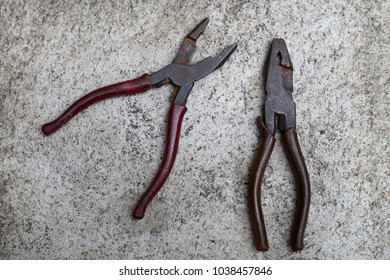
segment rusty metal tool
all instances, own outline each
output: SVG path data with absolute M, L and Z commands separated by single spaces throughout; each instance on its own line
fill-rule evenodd
M 296 113 L 295 104 L 292 97 L 293 87 L 293 68 L 284 39 L 273 39 L 266 66 L 267 73 L 266 78 L 266 96 L 264 106 L 264 123 L 259 116 L 257 122 L 262 134 L 263 138 L 258 154 L 254 162 L 251 173 L 248 198 L 250 215 L 255 239 L 255 245 L 258 251 L 267 251 L 269 247 L 266 232 L 264 219 L 261 204 L 261 182 L 275 143 L 275 135 L 277 128 L 282 134 L 282 141 L 295 175 L 297 195 L 296 200 L 297 205 L 296 210 L 296 216 L 293 227 L 291 239 L 291 246 L 293 251 L 298 251 L 304 249 L 304 233 L 308 217 L 311 194 L 309 176 L 299 144 L 296 131 Z
M 189 63 L 196 49 L 196 40 L 204 31 L 210 19 L 206 18 L 195 27 L 185 38 L 173 62 L 160 70 L 151 74 L 145 74 L 135 79 L 111 85 L 98 89 L 87 94 L 78 100 L 56 119 L 49 123 L 43 125 L 42 130 L 45 135 L 50 135 L 60 128 L 78 113 L 94 103 L 109 98 L 124 95 L 130 95 L 144 92 L 153 87 L 159 87 L 171 82 L 174 86 L 172 97 L 172 103 L 169 111 L 167 133 L 163 160 L 159 170 L 154 179 L 149 187 L 140 199 L 132 214 L 135 219 L 142 219 L 146 209 L 153 198 L 162 187 L 171 172 L 177 153 L 182 121 L 187 109 L 186 106 L 187 99 L 194 85 L 194 82 L 204 77 L 222 66 L 227 60 L 237 47 L 237 44 L 233 44 L 225 48 L 221 53 L 214 57 L 208 57 L 201 61 L 192 65 Z

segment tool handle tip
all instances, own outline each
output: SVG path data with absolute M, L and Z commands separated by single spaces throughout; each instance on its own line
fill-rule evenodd
M 145 213 L 145 209 L 144 209 L 140 207 L 136 207 L 133 211 L 132 214 L 133 218 L 139 220 L 143 219 Z
M 43 125 L 41 129 L 44 135 L 48 136 L 55 132 L 58 128 L 58 127 L 51 122 L 49 123 L 47 123 Z

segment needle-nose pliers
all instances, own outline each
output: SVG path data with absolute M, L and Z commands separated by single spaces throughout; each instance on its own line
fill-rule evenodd
M 296 178 L 297 188 L 297 196 L 296 201 L 297 205 L 295 222 L 293 229 L 291 240 L 292 251 L 302 250 L 304 246 L 303 239 L 309 212 L 310 198 L 310 185 L 309 176 L 299 144 L 296 132 L 296 113 L 295 104 L 292 97 L 293 87 L 293 68 L 284 39 L 274 39 L 272 43 L 268 58 L 266 65 L 266 96 L 264 104 L 264 116 L 265 124 L 259 116 L 257 122 L 260 128 L 263 139 L 257 156 L 254 162 L 251 173 L 248 198 L 249 208 L 255 240 L 256 249 L 263 252 L 269 249 L 261 203 L 261 182 L 275 143 L 275 133 L 278 128 L 282 134 L 282 141 Z
M 56 131 L 78 113 L 94 103 L 109 98 L 122 95 L 130 95 L 147 91 L 153 87 L 159 87 L 170 82 L 175 86 L 173 90 L 172 102 L 168 117 L 168 123 L 166 140 L 163 160 L 159 170 L 151 184 L 139 201 L 133 212 L 134 219 L 142 219 L 147 206 L 163 185 L 171 172 L 176 156 L 178 148 L 181 126 L 184 115 L 187 109 L 186 106 L 187 99 L 194 85 L 194 82 L 204 77 L 222 66 L 234 51 L 238 44 L 233 44 L 227 47 L 218 55 L 214 57 L 209 57 L 192 65 L 188 65 L 196 49 L 196 40 L 204 31 L 209 21 L 207 17 L 193 29 L 185 38 L 173 62 L 160 70 L 151 74 L 145 74 L 138 78 L 131 80 L 107 86 L 96 90 L 87 94 L 78 100 L 56 119 L 49 123 L 43 125 L 42 130 L 45 135 L 49 135 Z

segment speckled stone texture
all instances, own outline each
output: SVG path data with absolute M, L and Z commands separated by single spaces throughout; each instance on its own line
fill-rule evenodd
M 0 259 L 390 259 L 390 191 L 389 104 L 390 76 L 390 5 L 389 1 L 208 1 L 5 1 L 0 6 L 0 159 Z M 269 252 L 259 253 L 254 249 L 247 205 L 247 190 L 251 165 L 260 145 L 261 136 L 255 122 L 265 97 L 262 70 L 273 37 L 285 38 L 294 66 L 294 98 L 297 105 L 297 131 L 312 182 L 312 201 L 305 239 L 306 247 L 302 252 L 292 253 L 288 245 L 295 201 L 294 179 L 278 135 L 275 149 L 265 174 L 263 204 L 270 245 Z M 187 105 L 188 110 L 183 123 L 179 151 L 172 174 L 149 208 L 144 219 L 136 222 L 131 216 L 131 209 L 153 178 L 162 157 L 167 115 L 172 86 L 165 86 L 139 95 L 108 100 L 92 106 L 50 137 L 45 137 L 40 130 L 41 125 L 55 118 L 70 104 L 87 92 L 105 85 L 134 78 L 157 70 L 171 62 L 184 36 L 205 17 L 210 17 L 210 24 L 200 39 L 193 62 L 215 54 L 231 43 L 238 42 L 238 49 L 223 67 L 196 83 Z

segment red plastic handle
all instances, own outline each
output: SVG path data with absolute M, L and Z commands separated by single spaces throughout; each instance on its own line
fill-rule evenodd
M 151 88 L 152 84 L 149 74 L 144 74 L 139 78 L 107 86 L 96 90 L 87 94 L 78 100 L 73 104 L 62 114 L 56 119 L 51 122 L 46 124 L 42 126 L 42 131 L 45 135 L 49 135 L 55 132 L 77 114 L 92 104 L 108 98 L 124 95 L 129 95 L 137 93 L 141 93 L 146 91 Z
M 132 214 L 135 219 L 143 219 L 145 211 L 148 205 L 156 194 L 161 189 L 169 175 L 173 167 L 177 152 L 178 148 L 181 128 L 182 121 L 187 108 L 183 105 L 172 104 L 169 114 L 168 120 L 167 137 L 165 145 L 164 157 L 159 170 L 157 174 L 149 187 L 143 195 L 139 201 Z

